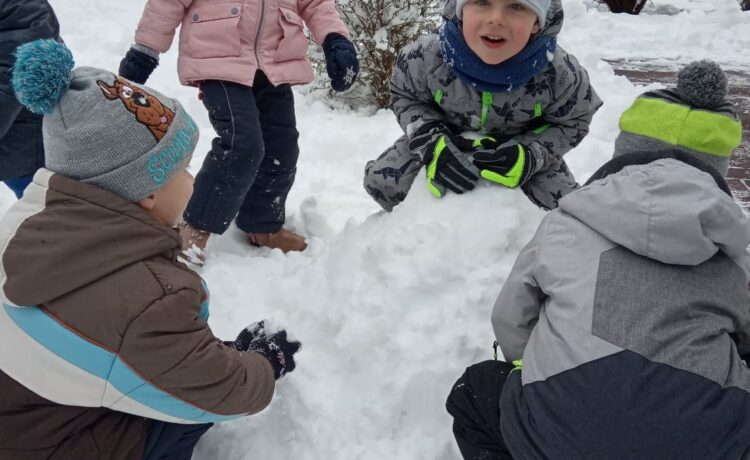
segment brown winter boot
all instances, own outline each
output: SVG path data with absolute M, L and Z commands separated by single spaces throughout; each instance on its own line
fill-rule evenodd
M 184 222 L 179 225 L 178 229 L 181 237 L 182 237 L 182 252 L 185 258 L 192 263 L 199 266 L 203 266 L 205 263 L 205 250 L 210 233 L 196 229 Z
M 307 246 L 304 237 L 288 230 L 282 229 L 274 233 L 248 233 L 248 239 L 251 245 L 258 247 L 267 247 L 273 249 L 279 249 L 285 253 L 292 251 L 304 251 Z

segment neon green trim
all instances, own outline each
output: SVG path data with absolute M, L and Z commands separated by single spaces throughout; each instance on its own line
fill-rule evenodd
M 481 170 L 480 175 L 485 179 L 505 186 L 511 188 L 516 188 L 520 183 L 525 164 L 525 152 L 524 147 L 518 144 L 519 154 L 517 162 L 505 176 L 498 173 L 487 170 Z
M 742 138 L 742 127 L 740 122 L 727 115 L 718 114 L 714 112 L 700 110 L 658 99 L 640 97 L 634 103 L 620 118 L 620 130 L 656 139 L 670 144 L 721 157 L 730 157 L 733 150 L 740 145 Z
M 482 142 L 484 139 L 488 139 L 496 143 L 496 139 L 491 136 L 484 136 L 483 138 L 477 139 L 473 141 L 472 146 L 475 148 L 481 148 L 483 147 Z
M 535 105 L 535 116 L 536 118 L 541 117 L 543 113 L 543 109 L 541 103 L 537 102 Z
M 521 370 L 523 366 L 523 360 L 521 359 L 517 360 L 512 361 L 512 365 L 514 366 L 513 370 Z
M 435 178 L 437 167 L 437 162 L 442 152 L 446 146 L 445 136 L 440 136 L 436 145 L 434 149 L 434 154 L 432 160 L 429 164 L 426 171 L 427 175 L 427 182 L 428 190 L 435 196 L 441 199 L 443 195 L 441 192 L 431 181 Z
M 487 119 L 488 113 L 489 115 L 489 110 L 493 102 L 493 94 L 488 92 L 482 92 L 482 106 L 480 124 L 480 129 L 483 127 Z
M 435 93 L 434 99 L 437 104 L 440 105 L 444 96 L 444 94 L 443 90 L 438 89 Z
M 535 129 L 531 131 L 536 134 L 540 134 L 550 127 L 550 124 L 544 124 Z

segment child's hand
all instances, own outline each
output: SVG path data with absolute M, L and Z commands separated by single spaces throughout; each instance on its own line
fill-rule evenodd
M 475 152 L 472 156 L 474 165 L 479 168 L 481 177 L 487 180 L 512 188 L 516 188 L 527 180 L 535 168 L 533 155 L 529 155 L 522 144 L 508 143 L 499 146 L 492 139 L 482 139 Z
M 446 189 L 458 194 L 473 190 L 479 175 L 479 169 L 471 162 L 471 156 L 466 154 L 472 147 L 472 141 L 461 137 L 443 134 L 438 137 L 427 147 L 423 161 L 427 168 L 428 189 L 435 196 L 441 198 L 445 195 Z
M 356 50 L 352 42 L 343 36 L 337 33 L 331 33 L 326 36 L 323 44 L 323 48 L 326 60 L 327 73 L 331 79 L 332 88 L 336 91 L 344 91 L 350 88 L 354 82 L 359 71 L 359 64 Z
M 274 375 L 277 380 L 284 375 L 293 371 L 296 366 L 293 355 L 301 349 L 301 343 L 297 341 L 288 341 L 286 330 L 282 330 L 269 334 L 266 330 L 264 320 L 249 326 L 241 332 L 231 346 L 240 351 L 248 351 L 260 354 L 266 358 L 270 363 L 274 371 Z
M 146 54 L 131 47 L 121 62 L 118 71 L 119 75 L 126 79 L 139 84 L 145 84 L 149 76 L 158 65 L 158 60 Z

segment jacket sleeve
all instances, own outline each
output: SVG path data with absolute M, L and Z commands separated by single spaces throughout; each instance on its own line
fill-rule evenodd
M 298 9 L 303 20 L 311 32 L 315 41 L 318 45 L 322 45 L 326 36 L 330 33 L 338 33 L 345 37 L 350 38 L 349 30 L 342 20 L 336 8 L 334 0 L 298 0 Z
M 16 100 L 15 96 L 0 89 L 0 139 L 3 139 L 19 114 L 22 108 L 21 104 Z
M 748 315 L 738 321 L 739 327 L 736 334 L 737 338 L 737 350 L 741 358 L 750 366 L 750 302 L 746 303 Z
M 542 121 L 548 126 L 540 132 L 531 131 L 519 136 L 515 136 L 514 140 L 530 149 L 536 159 L 536 169 L 533 174 L 544 171 L 561 159 L 563 155 L 578 145 L 589 132 L 589 127 L 594 115 L 603 103 L 591 85 L 586 71 L 577 61 L 575 57 L 560 50 L 562 64 L 555 61 L 556 67 L 551 103 L 543 109 Z
M 20 112 L 22 107 L 15 97 L 11 82 L 11 70 L 15 62 L 14 52 L 19 45 L 35 40 L 52 38 L 59 39 L 59 25 L 52 9 L 46 1 L 26 1 L 24 2 L 7 0 L 6 4 L 0 1 L 0 140 L 4 137 Z
M 193 2 L 193 0 L 148 0 L 145 6 L 143 13 L 136 30 L 135 41 L 137 44 L 144 45 L 152 49 L 161 53 L 168 51 L 174 38 L 176 28 L 180 25 L 185 15 L 187 10 Z
M 537 259 L 540 248 L 540 235 L 542 231 L 541 226 L 536 235 L 520 253 L 504 285 L 492 311 L 492 323 L 496 339 L 502 351 L 505 360 L 509 362 L 522 358 L 532 330 L 537 323 L 541 308 L 546 296 L 539 286 L 535 274 L 537 267 Z
M 425 124 L 437 122 L 447 123 L 444 114 L 435 100 L 435 96 L 428 86 L 428 75 L 424 54 L 430 52 L 428 47 L 437 45 L 421 40 L 404 48 L 399 54 L 393 74 L 390 81 L 391 100 L 390 105 L 396 116 L 399 124 L 409 139 Z
M 185 414 L 196 415 L 187 418 L 203 422 L 215 422 L 238 416 L 259 412 L 269 404 L 273 394 L 275 383 L 273 370 L 267 359 L 256 353 L 240 352 L 225 346 L 214 336 L 206 321 L 201 318 L 200 293 L 190 289 L 182 289 L 155 302 L 136 318 L 127 329 L 118 356 L 153 389 L 152 393 L 159 395 L 148 399 L 149 408 L 172 417 L 185 418 Z M 137 415 L 155 417 L 149 412 Z

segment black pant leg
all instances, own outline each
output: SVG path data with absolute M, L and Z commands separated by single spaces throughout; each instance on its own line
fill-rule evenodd
M 146 460 L 190 460 L 194 449 L 200 438 L 214 424 L 177 424 L 164 422 L 155 420 L 151 420 L 149 425 L 143 459 Z
M 5 134 L 0 139 L 0 180 L 14 179 L 27 176 L 33 176 L 38 169 L 44 166 L 45 162 L 42 132 L 42 116 L 35 114 L 24 108 L 19 113 Z
M 513 367 L 510 363 L 489 360 L 470 366 L 454 385 L 446 403 L 446 409 L 454 417 L 453 432 L 463 458 L 467 460 L 507 460 L 512 458 L 506 446 L 500 431 L 500 417 L 499 398 L 506 380 Z
M 231 82 L 209 80 L 202 83 L 203 102 L 209 113 L 209 118 L 217 134 L 212 143 L 212 147 L 196 177 L 193 195 L 185 212 L 185 220 L 196 229 L 221 234 L 227 229 L 236 216 L 250 188 L 255 180 L 264 155 L 264 146 L 258 110 L 252 88 Z
M 298 140 L 299 134 L 296 128 L 296 122 L 293 93 L 290 84 L 273 86 L 262 72 L 258 72 L 253 88 L 258 109 L 265 148 L 265 156 L 261 164 L 255 181 L 246 196 L 236 220 L 237 226 L 245 232 L 271 233 L 280 230 L 285 220 L 285 201 L 294 181 L 299 153 Z

